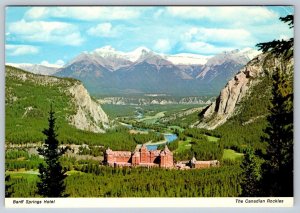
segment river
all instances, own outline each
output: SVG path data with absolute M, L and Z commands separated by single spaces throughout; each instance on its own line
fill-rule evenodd
M 158 145 L 170 143 L 174 141 L 178 138 L 176 134 L 170 133 L 163 133 L 164 136 L 165 140 L 160 142 L 156 142 L 152 144 L 154 145 L 147 145 L 148 150 L 156 150 L 158 146 Z M 130 129 L 135 129 L 141 131 L 151 131 L 151 129 L 137 128 L 132 126 L 132 125 L 124 123 L 120 123 L 124 126 L 125 126 Z M 156 133 L 161 134 L 163 134 L 159 132 L 158 132 Z
M 165 133 L 163 134 L 166 141 L 167 142 L 162 142 L 158 144 L 157 143 L 154 145 L 147 145 L 148 150 L 156 150 L 158 146 L 159 145 L 164 144 L 171 143 L 177 139 L 178 138 L 176 134 L 170 133 Z

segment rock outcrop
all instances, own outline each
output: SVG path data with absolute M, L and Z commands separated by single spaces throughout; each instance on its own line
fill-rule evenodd
M 99 103 L 91 98 L 88 92 L 85 88 L 80 81 L 73 79 L 57 78 L 57 77 L 41 75 L 35 74 L 18 69 L 13 68 L 15 67 L 6 66 L 6 78 L 16 80 L 19 82 L 18 86 L 25 86 L 29 83 L 38 86 L 42 86 L 46 90 L 50 90 L 54 87 L 59 89 L 60 94 L 64 94 L 69 104 L 68 109 L 60 109 L 65 112 L 64 116 L 69 123 L 79 129 L 99 133 L 104 132 L 109 126 L 109 122 L 108 117 L 102 109 Z M 18 96 L 10 85 L 6 85 L 6 102 L 13 103 L 17 100 L 27 98 L 22 96 Z M 36 106 L 27 106 L 22 117 L 23 118 L 27 116 L 27 114 L 34 110 L 38 110 Z M 69 113 L 70 109 L 74 109 L 73 113 Z M 45 97 L 46 100 L 49 97 Z
M 84 130 L 95 132 L 104 132 L 104 129 L 108 127 L 108 125 L 109 121 L 107 116 L 100 106 L 100 105 L 95 102 L 97 101 L 92 100 L 89 94 L 82 84 L 80 83 L 76 83 L 76 84 L 69 88 L 69 92 L 72 94 L 75 105 L 77 109 L 77 113 L 76 114 L 69 117 L 70 121 L 70 123 L 79 129 Z
M 233 77 L 226 85 L 221 91 L 219 96 L 215 101 L 204 109 L 200 114 L 201 118 L 199 122 L 193 125 L 199 128 L 214 129 L 219 126 L 223 124 L 231 117 L 238 112 L 238 104 L 246 95 L 250 95 L 251 87 L 260 81 L 260 77 L 272 72 L 275 67 L 281 67 L 283 62 L 279 59 L 269 54 L 261 54 L 252 60 Z

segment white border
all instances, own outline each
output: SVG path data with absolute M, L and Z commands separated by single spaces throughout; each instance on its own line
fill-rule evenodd
M 40 209 L 4 209 L 4 201 L 9 203 L 8 198 L 4 199 L 4 131 L 4 118 L 5 114 L 4 107 L 5 106 L 4 101 L 5 83 L 4 76 L 4 38 L 5 6 L 8 5 L 87 5 L 257 5 L 295 5 L 295 38 L 297 37 L 299 25 L 297 11 L 300 1 L 292 0 L 253 0 L 249 1 L 233 0 L 145 0 L 141 1 L 137 0 L 26 0 L 1 0 L 0 3 L 1 8 L 0 17 L 0 44 L 1 48 L 0 67 L 2 68 L 0 72 L 0 157 L 0 195 L 2 199 L 0 199 L 0 212 L 18 212 L 31 213 L 40 212 Z M 300 84 L 295 84 L 294 90 L 295 98 L 294 124 L 295 136 L 295 144 L 294 153 L 295 165 L 294 186 L 295 190 L 294 197 L 294 207 L 285 209 L 279 208 L 274 208 L 268 209 L 272 212 L 300 212 L 299 171 L 297 168 L 299 167 L 300 155 L 299 156 L 300 149 L 297 143 L 300 138 L 299 127 L 298 123 L 300 115 L 298 108 L 300 99 L 299 93 L 300 89 Z M 199 211 L 198 205 L 196 208 L 174 208 L 179 205 L 175 203 L 173 206 L 167 208 L 143 209 L 143 212 L 160 212 L 185 213 Z M 242 211 L 245 213 L 256 211 L 261 212 L 266 210 L 259 208 L 201 208 L 201 212 L 228 212 L 232 213 Z M 119 203 L 122 199 L 118 198 L 114 200 L 114 208 L 104 209 L 100 210 L 103 212 L 140 212 L 142 209 L 124 208 L 122 210 L 118 209 Z M 299 72 L 300 70 L 297 61 L 299 58 L 299 45 L 296 39 L 295 42 L 295 82 L 300 81 Z M 63 208 L 68 208 L 72 207 L 77 208 L 78 204 L 77 203 L 76 198 L 72 199 L 71 205 L 67 206 L 65 202 L 70 198 L 64 198 Z M 228 201 L 236 198 L 213 198 L 213 203 L 207 206 L 217 206 L 223 199 Z M 67 209 L 43 209 L 44 212 L 54 212 L 67 211 Z M 72 209 L 73 213 L 82 212 L 83 209 Z M 197 198 L 197 202 L 208 201 L 207 199 Z M 89 212 L 99 212 L 99 209 L 88 209 Z M 135 198 L 135 207 L 139 206 L 138 201 L 137 203 L 138 198 Z M 92 198 L 87 198 L 86 200 L 95 200 Z M 142 207 L 146 207 L 150 205 L 143 205 Z M 156 198 L 161 200 L 165 198 Z M 172 200 L 176 202 L 176 198 Z M 101 200 L 95 199 L 99 202 Z
M 235 197 L 233 198 L 5 198 L 5 206 L 8 208 L 100 208 L 124 208 L 128 207 L 145 208 L 145 207 L 150 208 L 156 207 L 164 208 L 181 207 L 186 208 L 209 207 L 241 207 L 245 208 L 266 207 L 293 207 L 294 198 L 290 197 L 263 197 L 247 198 Z

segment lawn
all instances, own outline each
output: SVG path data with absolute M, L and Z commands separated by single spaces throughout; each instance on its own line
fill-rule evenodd
M 144 122 L 148 124 L 153 124 L 159 119 L 165 116 L 165 111 L 161 112 L 160 112 L 156 114 L 153 116 L 146 116 L 143 118 L 138 121 L 140 121 Z
M 227 159 L 234 160 L 243 156 L 243 154 L 241 153 L 239 153 L 231 149 L 224 149 L 223 160 Z
M 212 136 L 206 135 L 207 139 L 212 142 L 215 142 L 219 140 L 219 138 Z
M 72 171 L 67 171 L 66 174 L 69 175 L 73 175 L 76 174 L 74 175 L 79 174 L 83 174 L 83 172 L 74 170 L 70 170 Z
M 36 171 L 10 171 L 6 172 L 6 174 L 12 176 L 10 177 L 16 179 L 20 179 L 22 178 L 26 179 L 30 182 L 36 182 L 38 178 L 38 175 Z
M 191 148 L 191 143 L 190 145 L 191 139 L 189 136 L 186 141 L 179 141 L 178 146 L 178 148 L 174 151 L 178 153 L 179 153 L 189 149 Z

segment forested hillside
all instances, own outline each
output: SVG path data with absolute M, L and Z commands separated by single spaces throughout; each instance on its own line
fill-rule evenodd
M 62 142 L 72 142 L 72 131 L 75 135 L 79 132 L 86 132 L 78 130 L 78 125 L 71 121 L 78 117 L 79 121 L 78 115 L 79 110 L 81 114 L 82 130 L 88 130 L 93 131 L 92 127 L 101 128 L 108 122 L 107 117 L 104 113 L 103 120 L 95 120 L 96 116 L 104 111 L 96 109 L 94 114 L 85 109 L 81 102 L 76 99 L 78 95 L 73 93 L 78 88 L 83 89 L 79 81 L 72 79 L 65 79 L 47 76 L 32 74 L 16 68 L 7 66 L 6 69 L 6 97 L 5 101 L 6 109 L 6 141 L 12 143 L 21 143 L 38 142 L 43 140 L 42 131 L 45 127 L 47 122 L 47 116 L 51 103 L 56 112 L 57 122 L 59 129 L 60 138 Z M 86 94 L 83 94 L 81 98 L 85 98 Z M 85 119 L 90 116 L 89 120 Z
M 261 139 L 265 135 L 264 130 L 267 126 L 267 117 L 269 113 L 269 109 L 271 96 L 272 80 L 273 71 L 277 68 L 282 67 L 286 67 L 288 75 L 293 76 L 293 59 L 286 61 L 282 55 L 275 55 L 269 52 L 251 61 L 239 74 L 231 80 L 235 82 L 231 89 L 229 82 L 215 102 L 200 113 L 201 119 L 199 126 L 202 127 L 211 129 L 210 132 L 221 137 L 220 142 L 224 143 L 224 148 L 230 148 L 242 153 L 248 145 L 249 145 L 259 152 L 265 153 L 266 143 L 262 142 Z M 236 77 L 243 73 L 244 72 L 246 76 L 246 80 Z M 243 84 L 241 88 L 239 88 L 239 84 Z
M 119 128 L 106 129 L 106 134 L 101 134 L 89 131 L 79 129 L 73 121 L 78 122 L 84 126 L 97 126 L 97 128 L 103 128 L 107 121 L 106 115 L 100 114 L 104 111 L 98 111 L 96 107 L 94 111 L 86 111 L 85 106 L 89 104 L 83 105 L 83 101 L 87 99 L 85 91 L 79 81 L 72 79 L 60 78 L 33 74 L 7 65 L 6 70 L 6 142 L 10 144 L 23 144 L 41 142 L 44 138 L 42 131 L 47 125 L 47 118 L 51 103 L 56 114 L 58 130 L 58 138 L 61 144 L 79 144 L 100 145 L 117 150 L 132 150 L 137 144 L 144 143 L 150 140 L 156 141 L 164 139 L 161 136 L 154 133 L 144 134 L 130 134 L 126 128 L 117 127 Z M 79 93 L 73 94 L 74 90 Z M 100 120 L 96 121 L 97 115 Z M 103 117 L 103 122 L 100 121 Z

